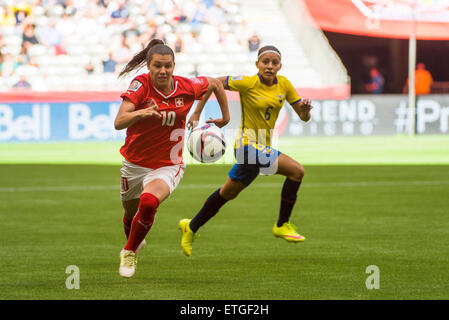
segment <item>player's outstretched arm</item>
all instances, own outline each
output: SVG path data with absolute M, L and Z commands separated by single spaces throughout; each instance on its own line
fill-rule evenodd
M 204 95 L 202 100 L 199 100 L 196 107 L 194 112 L 189 119 L 187 123 L 187 128 L 189 129 L 193 128 L 197 125 L 199 121 L 200 115 L 205 105 L 213 92 L 216 97 L 220 107 L 222 114 L 222 118 L 216 119 L 209 119 L 206 123 L 213 123 L 221 128 L 225 125 L 230 121 L 230 117 L 227 99 L 221 79 L 221 78 L 216 79 L 207 77 L 208 83 L 209 83 L 208 90 Z
M 198 101 L 195 110 L 190 117 L 186 125 L 188 129 L 192 129 L 196 127 L 198 125 L 201 113 L 205 105 L 210 97 L 212 93 L 212 90 L 208 90 L 204 95 L 202 99 Z
M 126 129 L 139 120 L 153 116 L 154 117 L 161 118 L 161 114 L 158 111 L 158 107 L 156 103 L 152 100 L 148 102 L 148 107 L 143 109 L 135 110 L 136 108 L 134 104 L 128 99 L 125 97 L 120 107 L 114 122 L 114 126 L 116 130 Z
M 226 125 L 230 120 L 230 116 L 226 94 L 222 82 L 218 79 L 212 78 L 208 78 L 209 84 L 209 90 L 213 91 L 216 97 L 220 107 L 222 115 L 222 118 L 208 120 L 207 123 L 213 123 L 220 128 Z
M 295 112 L 297 113 L 301 120 L 305 121 L 306 122 L 310 120 L 311 116 L 311 115 L 310 111 L 313 107 L 310 100 L 307 99 L 294 103 L 292 106 Z

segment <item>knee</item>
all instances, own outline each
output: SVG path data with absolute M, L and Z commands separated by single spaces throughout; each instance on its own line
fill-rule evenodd
M 298 182 L 303 180 L 305 174 L 305 170 L 303 166 L 301 164 L 297 163 L 296 164 L 293 170 L 292 171 L 291 175 L 290 175 L 287 177 L 291 180 L 298 181 Z
M 140 206 L 142 209 L 153 210 L 153 211 L 156 210 L 159 205 L 159 201 L 157 197 L 150 193 L 143 193 L 140 198 Z
M 159 205 L 159 199 L 155 196 L 149 193 L 143 193 L 140 198 L 139 208 L 138 212 L 140 215 L 144 223 L 152 223 L 155 214 Z

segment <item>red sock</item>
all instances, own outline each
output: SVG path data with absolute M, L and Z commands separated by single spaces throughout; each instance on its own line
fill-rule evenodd
M 159 205 L 159 201 L 157 197 L 149 193 L 145 193 L 141 195 L 140 200 L 138 211 L 133 220 L 131 226 L 130 234 L 129 235 L 128 240 L 124 248 L 126 250 L 131 250 L 135 252 L 140 243 L 141 243 L 151 228 L 153 223 L 156 212 Z
M 127 219 L 124 215 L 123 220 L 123 225 L 125 234 L 127 239 L 129 238 L 130 231 L 131 229 L 132 219 Z

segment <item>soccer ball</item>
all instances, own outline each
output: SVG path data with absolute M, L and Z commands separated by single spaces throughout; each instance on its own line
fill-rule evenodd
M 187 142 L 187 147 L 189 152 L 194 159 L 200 162 L 205 163 L 210 163 L 214 162 L 218 160 L 224 155 L 226 148 L 226 143 L 224 135 L 221 129 L 214 125 L 207 124 L 200 127 L 193 129 L 189 135 Z

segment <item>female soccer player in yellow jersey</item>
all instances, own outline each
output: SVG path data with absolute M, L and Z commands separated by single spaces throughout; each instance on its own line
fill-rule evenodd
M 297 197 L 297 193 L 304 176 L 304 169 L 302 165 L 293 159 L 271 147 L 271 137 L 279 113 L 286 100 L 302 120 L 307 122 L 310 118 L 311 102 L 300 98 L 287 78 L 276 75 L 282 66 L 280 50 L 273 46 L 264 46 L 259 50 L 256 65 L 259 72 L 253 76 L 231 76 L 218 78 L 227 90 L 238 91 L 240 95 L 241 109 L 241 124 L 235 145 L 236 164 L 232 168 L 226 181 L 223 186 L 210 195 L 201 209 L 193 219 L 183 219 L 177 224 L 182 233 L 181 246 L 185 255 L 190 256 L 192 251 L 192 244 L 198 229 L 214 216 L 225 203 L 237 197 L 240 192 L 245 188 L 262 172 L 274 173 L 286 176 L 281 195 L 280 210 L 278 220 L 273 227 L 273 234 L 290 242 L 303 242 L 306 238 L 296 232 L 296 228 L 289 221 L 291 213 Z M 208 94 L 199 102 L 195 111 L 189 120 L 188 126 L 192 126 L 198 122 L 200 114 L 210 94 Z

